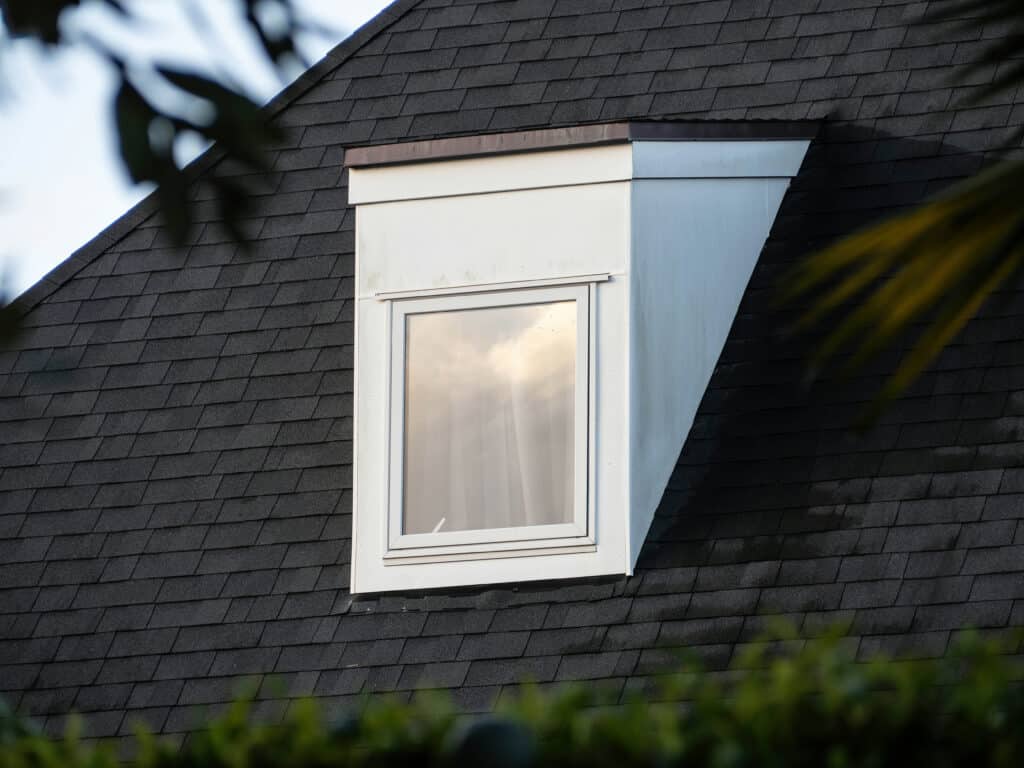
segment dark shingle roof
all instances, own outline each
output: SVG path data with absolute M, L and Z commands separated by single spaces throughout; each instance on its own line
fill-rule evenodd
M 987 308 L 927 374 L 865 435 L 847 429 L 884 372 L 881 365 L 805 393 L 801 347 L 775 332 L 785 320 L 772 306 L 772 285 L 796 255 L 978 169 L 1024 121 L 1019 95 L 967 103 L 994 75 L 990 68 L 953 80 L 978 53 L 984 32 L 917 23 L 926 3 L 870 0 L 494 0 L 401 2 L 330 56 L 275 106 L 288 139 L 273 151 L 273 173 L 247 181 L 254 195 L 253 254 L 243 255 L 209 212 L 186 250 L 172 250 L 148 203 L 139 207 L 25 297 L 27 333 L 16 349 L 0 352 L 0 687 L 16 706 L 58 728 L 68 710 L 84 711 L 94 735 L 126 732 L 135 716 L 170 734 L 194 724 L 193 705 L 226 702 L 242 676 L 276 673 L 289 696 L 313 692 L 334 702 L 368 691 L 410 691 L 428 684 L 446 687 L 469 709 L 484 709 L 522 680 L 600 679 L 615 689 L 639 686 L 685 645 L 717 668 L 762 630 L 766 614 L 782 614 L 811 629 L 833 621 L 850 621 L 860 653 L 904 649 L 940 653 L 958 627 L 1024 625 L 1024 470 L 1019 467 L 1024 378 L 1019 356 L 1023 302 L 1015 289 Z M 345 146 L 616 120 L 825 119 L 826 125 L 786 198 L 652 529 L 634 578 L 360 598 L 349 596 L 351 478 L 353 226 L 342 165 Z M 232 172 L 213 152 L 198 165 Z

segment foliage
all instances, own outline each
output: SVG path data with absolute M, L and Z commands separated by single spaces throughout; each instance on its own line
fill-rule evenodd
M 113 103 L 116 137 L 122 163 L 134 183 L 152 182 L 171 243 L 185 244 L 194 222 L 194 201 L 189 191 L 190 176 L 179 153 L 183 139 L 197 139 L 202 143 L 215 142 L 224 156 L 246 171 L 259 172 L 269 170 L 264 149 L 281 137 L 262 109 L 239 85 L 228 81 L 225 75 L 210 77 L 195 68 L 149 60 L 82 25 L 67 22 L 87 6 L 105 9 L 108 27 L 132 33 L 147 25 L 140 17 L 140 0 L 0 0 L 0 47 L 6 37 L 33 39 L 51 50 L 77 45 L 87 47 L 112 66 L 117 82 Z M 293 0 L 239 0 L 239 25 L 256 41 L 259 54 L 272 65 L 282 79 L 287 68 L 306 67 L 296 47 L 299 34 L 306 31 L 327 32 L 298 17 Z M 248 198 L 238 178 L 211 172 L 204 176 L 218 210 L 220 222 L 237 243 L 246 244 L 242 223 L 247 213 Z M 218 46 L 217 33 L 202 8 L 203 0 L 176 0 L 190 20 L 192 31 L 214 51 Z M 20 311 L 6 301 L 4 286 L 0 284 L 0 345 L 7 345 L 21 332 Z
M 543 693 L 533 687 L 506 703 L 496 715 L 473 719 L 461 716 L 438 694 L 420 696 L 408 704 L 381 698 L 371 700 L 356 714 L 329 725 L 315 702 L 296 703 L 282 723 L 262 726 L 251 722 L 249 704 L 241 701 L 203 730 L 193 732 L 181 749 L 140 731 L 136 737 L 134 762 L 141 768 L 288 768 L 447 766 L 625 768 L 687 766 L 722 768 L 883 768 L 887 766 L 941 768 L 974 764 L 997 768 L 1024 765 L 1024 690 L 1014 681 L 1022 670 L 993 646 L 969 635 L 946 658 L 935 660 L 854 662 L 843 639 L 835 635 L 780 655 L 772 643 L 754 644 L 731 672 L 716 676 L 689 666 L 687 673 L 659 679 L 647 693 L 635 689 L 616 707 L 597 684 Z M 49 739 L 21 725 L 12 726 L 0 712 L 0 768 L 106 768 L 114 763 L 110 749 L 82 746 L 74 730 L 61 739 Z M 792 636 L 784 647 L 795 649 L 802 643 Z
M 850 352 L 847 371 L 919 330 L 917 339 L 874 401 L 869 419 L 886 403 L 906 389 L 978 311 L 990 294 L 1005 282 L 1020 275 L 1024 266 L 1024 207 L 1019 196 L 1024 186 L 1024 157 L 1009 157 L 975 176 L 953 186 L 922 205 L 852 235 L 809 257 L 783 280 L 782 292 L 789 300 L 811 294 L 810 308 L 797 325 L 830 328 L 812 360 L 817 369 L 842 351 Z M 949 22 L 956 28 L 1005 30 L 1002 35 L 989 41 L 981 57 L 959 74 L 964 78 L 984 68 L 994 71 L 992 83 L 973 94 L 976 104 L 1024 84 L 1024 4 L 1018 0 L 950 0 L 927 19 Z M 1014 132 L 1008 146 L 1020 146 L 1022 131 Z
M 216 143 L 226 156 L 252 171 L 267 170 L 263 149 L 278 137 L 259 105 L 234 84 L 222 82 L 196 70 L 157 61 L 148 61 L 82 25 L 66 23 L 82 6 L 91 5 L 106 8 L 111 28 L 118 25 L 129 31 L 140 28 L 137 3 L 114 0 L 97 0 L 90 4 L 75 0 L 0 0 L 0 17 L 11 37 L 33 39 L 52 49 L 83 44 L 112 65 L 117 77 L 117 89 L 113 104 L 118 145 L 124 166 L 135 183 L 154 182 L 169 235 L 179 245 L 186 240 L 193 220 L 193 203 L 188 192 L 189 177 L 175 150 L 186 135 Z M 259 53 L 281 73 L 292 63 L 303 64 L 297 49 L 297 35 L 312 27 L 297 16 L 292 0 L 240 0 L 240 24 L 257 41 Z M 244 215 L 246 196 L 236 180 L 210 173 L 206 178 L 213 190 L 223 223 L 240 243 L 245 241 L 239 225 Z M 201 9 L 201 4 L 180 0 L 199 39 L 209 39 L 212 25 Z

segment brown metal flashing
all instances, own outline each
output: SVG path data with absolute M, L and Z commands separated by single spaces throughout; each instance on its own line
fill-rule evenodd
M 346 151 L 345 162 L 346 167 L 359 167 L 394 164 L 543 150 L 563 147 L 623 143 L 629 140 L 629 123 L 608 123 L 604 124 L 526 131 L 474 135 L 444 139 L 407 142 L 351 148 Z
M 362 167 L 399 164 L 598 145 L 644 140 L 751 140 L 810 139 L 816 135 L 819 123 L 812 121 L 777 122 L 773 121 L 637 121 L 582 125 L 570 127 L 475 135 L 443 139 L 395 143 L 349 148 L 345 156 L 345 167 Z

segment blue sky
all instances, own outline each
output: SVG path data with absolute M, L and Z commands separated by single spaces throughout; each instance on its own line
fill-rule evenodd
M 0 214 L 0 271 L 3 277 L 0 294 L 15 295 L 24 291 L 148 192 L 148 188 L 133 186 L 119 165 L 112 129 L 111 97 L 113 78 L 102 63 L 86 50 L 72 49 L 53 55 L 24 40 L 0 48 Z M 106 25 L 105 17 L 87 9 L 69 21 L 112 36 L 146 58 L 197 62 L 234 78 L 253 94 L 267 100 L 283 86 L 259 60 L 250 42 L 233 21 L 236 7 L 232 0 L 179 0 L 157 4 L 149 0 L 134 0 L 144 22 L 129 32 Z M 301 41 L 308 60 L 316 60 L 388 4 L 388 0 L 294 0 L 307 18 L 333 31 L 329 35 L 309 35 Z M 196 37 L 182 8 L 191 4 L 202 9 L 217 30 L 217 46 Z

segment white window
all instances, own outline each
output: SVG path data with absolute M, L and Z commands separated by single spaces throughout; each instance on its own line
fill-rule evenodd
M 431 557 L 593 544 L 589 498 L 590 306 L 591 284 L 390 299 L 390 339 L 387 558 Z

